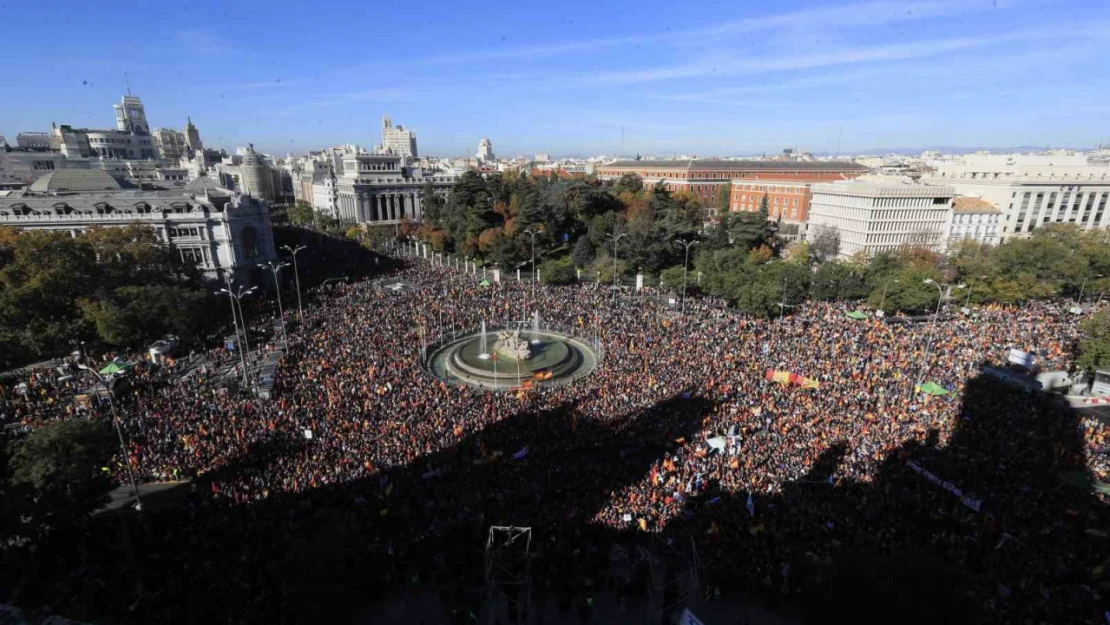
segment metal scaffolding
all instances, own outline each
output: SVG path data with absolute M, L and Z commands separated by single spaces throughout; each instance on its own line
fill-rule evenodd
M 529 569 L 532 532 L 530 527 L 490 526 L 485 553 L 485 567 L 487 600 L 486 605 L 488 623 L 498 622 L 496 615 L 504 611 L 507 623 L 528 623 L 531 580 Z

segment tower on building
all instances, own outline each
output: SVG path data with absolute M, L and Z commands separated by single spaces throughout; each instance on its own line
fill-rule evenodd
M 120 104 L 113 105 L 116 117 L 117 129 L 122 132 L 145 135 L 150 133 L 149 126 L 146 119 L 144 106 L 139 98 L 129 94 L 123 97 Z
M 393 126 L 389 115 L 384 115 L 382 122 L 382 142 L 376 151 L 380 153 L 414 158 L 418 158 L 418 153 L 415 132 L 401 125 Z
M 191 123 L 191 118 L 187 118 L 187 124 L 185 128 L 185 139 L 187 150 L 192 153 L 203 152 L 203 145 L 200 138 L 198 129 Z

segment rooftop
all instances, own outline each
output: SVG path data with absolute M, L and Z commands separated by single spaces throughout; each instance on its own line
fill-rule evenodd
M 870 167 L 847 161 L 800 161 L 778 160 L 736 160 L 693 159 L 689 160 L 628 160 L 616 161 L 602 167 L 609 168 L 627 168 L 631 169 L 656 168 L 690 170 L 780 171 L 796 171 L 800 170 L 813 171 L 831 170 L 849 172 L 860 172 L 869 171 Z
M 104 171 L 97 169 L 63 169 L 49 173 L 34 181 L 28 190 L 32 192 L 45 193 L 70 192 L 80 192 L 121 190 L 121 185 L 114 178 Z
M 961 197 L 954 198 L 953 205 L 953 211 L 956 213 L 999 213 L 1000 211 L 991 202 L 975 197 Z

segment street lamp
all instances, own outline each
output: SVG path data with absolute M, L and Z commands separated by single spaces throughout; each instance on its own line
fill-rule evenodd
M 232 306 L 233 324 L 235 321 L 235 312 L 236 302 L 239 306 L 239 315 L 243 322 L 243 344 L 238 350 L 240 354 L 243 368 L 244 383 L 249 386 L 250 382 L 247 360 L 249 353 L 248 327 L 242 312 L 241 303 L 241 298 L 257 290 L 257 286 L 245 290 L 241 285 L 238 294 L 234 293 L 228 288 L 222 289 L 215 294 L 225 293 L 229 296 L 229 300 Z M 236 325 L 236 337 L 238 340 L 238 330 Z
M 1082 302 L 1083 294 L 1085 289 L 1085 285 L 1091 276 L 1086 276 L 1082 284 L 1080 293 L 1077 302 L 1077 306 L 1082 307 Z M 1096 278 L 1100 278 L 1105 277 L 1100 274 L 1096 274 L 1092 277 Z
M 688 265 L 690 248 L 698 243 L 698 241 L 692 241 L 681 239 L 676 241 L 677 246 L 685 248 L 685 255 L 683 279 L 683 291 L 680 314 L 684 316 L 684 307 L 686 298 Z
M 269 268 L 273 274 L 279 309 L 279 314 L 282 330 L 283 340 L 288 341 L 286 329 L 284 321 L 283 309 L 280 290 L 279 271 L 284 268 L 289 266 L 289 263 L 285 263 L 275 264 L 273 261 L 263 264 L 256 265 L 261 268 Z
M 880 306 L 878 310 L 885 311 L 885 300 L 887 293 L 888 288 L 891 283 L 899 283 L 899 279 L 892 279 L 894 280 L 887 281 L 884 285 L 884 287 Z
M 606 235 L 606 238 L 613 242 L 614 250 L 614 264 L 613 287 L 613 296 L 612 301 L 615 303 L 617 287 L 617 271 L 618 249 L 618 244 L 620 239 L 627 236 L 627 233 L 615 234 L 611 233 Z
M 918 380 L 916 380 L 911 388 L 911 398 L 917 385 L 921 383 L 927 369 L 927 365 L 930 354 L 935 333 L 935 328 L 937 324 L 940 310 L 944 300 L 945 292 L 945 286 L 930 278 L 923 281 L 926 284 L 930 284 L 938 288 L 938 302 L 930 328 L 925 355 L 919 368 Z M 949 292 L 953 289 L 961 289 L 966 287 L 966 284 L 961 284 L 947 287 Z
M 295 248 L 291 248 L 287 245 L 281 248 L 289 251 L 293 258 L 295 277 L 298 299 L 298 319 L 303 322 L 303 311 L 301 299 L 301 293 L 299 283 L 299 270 L 297 263 L 296 254 L 300 251 L 307 249 L 305 245 L 299 245 Z
M 107 392 L 110 406 L 112 413 L 114 425 L 118 436 L 122 458 L 127 467 L 129 477 L 136 502 L 135 509 L 141 513 L 142 508 L 140 496 L 135 476 L 129 458 L 121 427 L 120 418 L 115 405 L 111 389 L 103 377 L 95 369 L 91 368 L 84 364 L 77 364 L 78 368 L 92 373 L 104 387 Z
M 532 292 L 533 306 L 536 306 L 535 289 L 537 274 L 537 268 L 535 262 L 535 238 L 538 233 L 537 230 L 530 229 L 523 231 L 523 234 L 527 234 L 531 236 L 531 241 L 532 245 L 531 249 L 532 253 L 531 263 L 532 275 Z
M 320 285 L 320 289 L 323 290 L 323 287 L 328 283 L 334 281 L 338 281 L 343 280 L 341 281 L 347 282 L 349 277 L 343 276 L 341 277 L 329 278 L 324 280 Z M 327 305 L 327 301 L 325 297 L 325 308 Z

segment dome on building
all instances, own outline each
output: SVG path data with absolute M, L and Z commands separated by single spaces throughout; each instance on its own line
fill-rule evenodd
M 186 193 L 194 195 L 200 195 L 207 194 L 211 196 L 229 196 L 233 194 L 232 191 L 220 185 L 218 181 L 206 175 L 201 175 L 187 185 L 184 189 Z
M 116 191 L 122 188 L 119 182 L 107 173 L 98 169 L 61 169 L 48 174 L 34 181 L 28 190 L 32 192 L 48 193 L 69 192 Z

